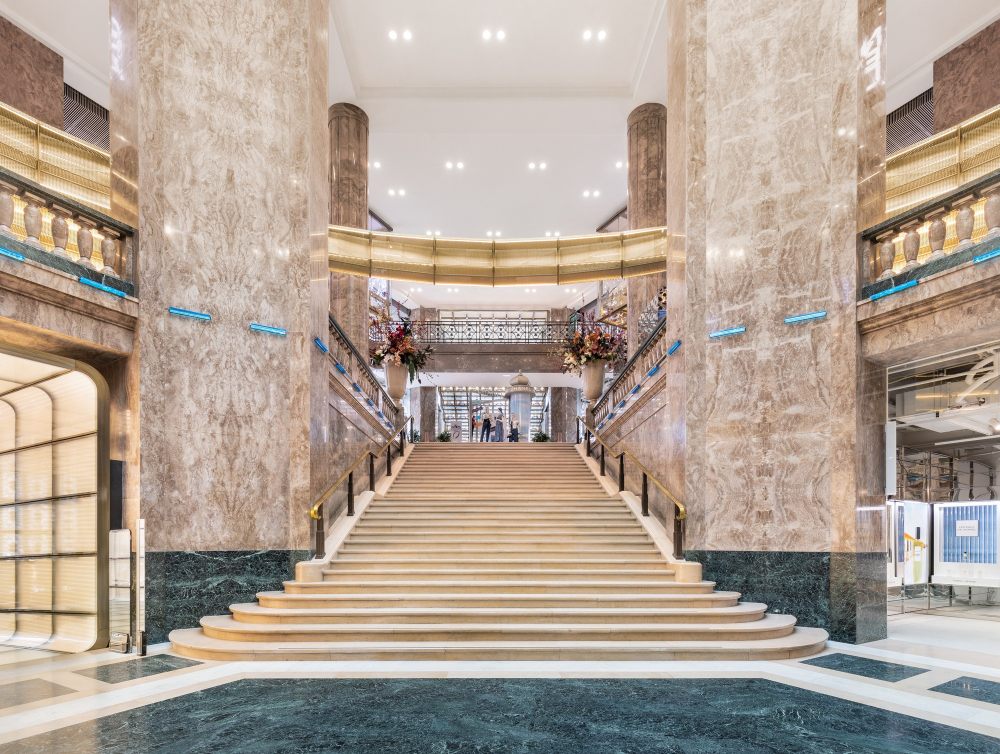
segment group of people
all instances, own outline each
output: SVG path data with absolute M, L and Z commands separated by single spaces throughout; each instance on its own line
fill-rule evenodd
M 519 442 L 519 420 L 515 415 L 509 419 L 509 433 L 505 436 L 505 419 L 502 409 L 497 409 L 495 413 L 478 406 L 473 413 L 472 424 L 471 441 L 486 442 L 502 442 L 506 440 L 510 442 Z

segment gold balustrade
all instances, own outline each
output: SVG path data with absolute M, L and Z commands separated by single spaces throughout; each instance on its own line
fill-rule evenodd
M 331 271 L 358 275 L 437 284 L 509 285 L 562 284 L 631 277 L 661 271 L 665 268 L 669 234 L 665 228 L 570 237 L 510 240 L 465 239 L 401 235 L 331 225 L 329 229 L 329 267 Z

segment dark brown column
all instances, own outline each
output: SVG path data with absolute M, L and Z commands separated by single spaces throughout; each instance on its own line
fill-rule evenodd
M 328 114 L 330 141 L 330 224 L 359 228 L 368 228 L 368 150 L 369 122 L 367 114 L 357 106 L 347 103 L 338 103 L 330 106 Z M 330 288 L 330 308 L 333 315 L 360 351 L 365 352 L 368 346 L 369 307 L 368 278 L 340 273 L 331 273 Z
M 629 227 L 633 230 L 666 225 L 666 107 L 658 103 L 646 103 L 633 110 L 628 117 L 628 211 Z M 641 343 L 640 316 L 666 282 L 666 271 L 627 280 L 627 302 L 628 352 L 630 357 Z

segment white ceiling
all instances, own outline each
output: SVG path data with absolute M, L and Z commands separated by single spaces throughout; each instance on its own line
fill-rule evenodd
M 392 295 L 411 309 L 422 306 L 448 310 L 459 309 L 478 311 L 509 310 L 545 310 L 557 308 L 578 308 L 597 298 L 598 285 L 594 283 L 564 285 L 504 286 L 500 287 L 431 285 L 393 281 L 392 286 Z
M 421 373 L 421 382 L 419 386 L 490 387 L 504 387 L 509 385 L 511 380 L 516 375 L 516 363 L 514 371 L 507 373 L 475 373 L 471 372 Z M 559 372 L 547 373 L 536 373 L 530 372 L 525 374 L 529 379 L 530 384 L 535 387 L 567 387 L 580 388 L 582 379 L 577 375 Z

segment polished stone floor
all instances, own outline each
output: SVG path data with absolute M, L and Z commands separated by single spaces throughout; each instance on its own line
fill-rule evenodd
M 166 645 L 154 648 L 154 655 L 143 659 L 104 651 L 72 655 L 21 653 L 0 667 L 0 753 L 114 754 L 247 752 L 253 754 L 309 752 L 529 753 L 534 752 L 677 752 L 681 754 L 844 753 L 934 754 L 1000 752 L 1000 637 L 993 622 L 926 616 L 908 616 L 890 620 L 890 639 L 861 646 L 833 643 L 821 657 L 805 660 L 735 662 L 194 662 L 165 653 Z
M 237 752 L 256 753 L 342 751 L 363 753 L 500 752 L 602 752 L 741 752 L 748 754 L 775 752 L 941 754 L 947 752 L 984 754 L 997 752 L 998 740 L 932 723 L 919 723 L 902 715 L 760 679 L 267 679 L 238 681 L 34 737 L 0 748 L 3 752 L 67 754 L 94 752 Z

